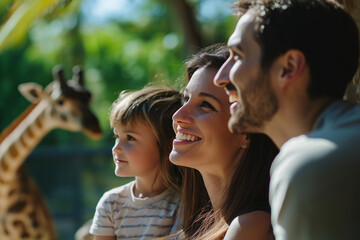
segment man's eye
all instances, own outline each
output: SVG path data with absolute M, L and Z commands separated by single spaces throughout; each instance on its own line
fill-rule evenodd
M 135 141 L 136 139 L 130 135 L 127 135 L 127 141 Z
M 235 61 L 241 60 L 242 58 L 241 54 L 238 54 L 240 53 L 233 51 L 235 50 L 230 50 L 230 58 L 231 58 Z
M 234 55 L 233 59 L 236 61 L 241 60 L 241 57 L 239 55 L 235 54 Z
M 183 96 L 182 99 L 182 103 L 183 105 L 189 101 L 189 97 L 187 96 Z

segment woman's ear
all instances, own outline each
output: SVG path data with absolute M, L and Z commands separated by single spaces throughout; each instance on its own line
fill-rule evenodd
M 240 147 L 244 149 L 248 148 L 250 144 L 250 138 L 248 134 L 243 134 L 239 135 L 240 140 L 239 138 L 239 141 Z

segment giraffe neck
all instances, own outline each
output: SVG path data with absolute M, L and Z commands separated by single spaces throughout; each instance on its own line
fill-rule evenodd
M 22 165 L 27 157 L 38 143 L 42 140 L 45 135 L 54 128 L 53 123 L 49 117 L 46 110 L 48 102 L 43 100 L 37 104 L 37 106 L 26 116 L 18 121 L 17 125 L 3 140 L 0 145 L 0 180 L 7 182 L 15 179 L 19 169 Z

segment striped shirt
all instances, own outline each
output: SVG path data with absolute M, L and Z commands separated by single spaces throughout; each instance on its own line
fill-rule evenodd
M 105 193 L 99 201 L 97 205 L 94 217 L 90 230 L 90 234 L 105 236 L 116 236 L 116 239 L 142 240 L 155 238 L 168 235 L 172 229 L 176 220 L 180 200 L 180 196 L 168 190 L 154 197 L 138 198 L 134 196 L 133 191 L 135 182 L 133 181 L 125 185 L 113 189 Z

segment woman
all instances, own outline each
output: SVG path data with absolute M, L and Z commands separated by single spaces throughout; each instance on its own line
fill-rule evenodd
M 183 221 L 182 227 L 184 239 L 224 239 L 257 239 L 273 239 L 270 221 L 270 208 L 268 202 L 269 170 L 271 164 L 278 151 L 276 147 L 269 138 L 261 134 L 233 134 L 229 132 L 227 125 L 230 115 L 230 104 L 227 96 L 223 89 L 216 87 L 213 83 L 213 79 L 218 70 L 230 55 L 226 48 L 215 46 L 198 53 L 186 62 L 188 83 L 184 91 L 184 104 L 173 116 L 174 128 L 177 137 L 173 142 L 173 149 L 170 155 L 170 159 L 175 165 L 185 166 L 181 206 Z

